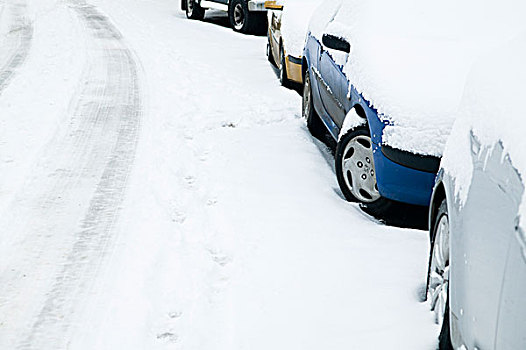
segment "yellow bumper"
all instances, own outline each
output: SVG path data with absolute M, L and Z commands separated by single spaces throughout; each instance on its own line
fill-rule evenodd
M 287 70 L 286 68 L 287 74 L 287 78 L 290 80 L 300 84 L 303 84 L 302 70 L 302 65 L 295 62 L 291 61 L 290 56 L 287 56 L 286 60 Z M 294 58 L 294 61 L 298 60 L 297 58 Z M 300 56 L 299 61 L 300 62 L 301 62 L 301 58 Z

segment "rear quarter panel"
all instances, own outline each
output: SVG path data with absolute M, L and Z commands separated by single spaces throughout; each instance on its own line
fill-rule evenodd
M 502 285 L 510 243 L 515 233 L 515 220 L 520 202 L 515 181 L 518 174 L 504 154 L 502 145 L 481 146 L 473 135 L 471 145 L 473 172 L 470 188 L 465 202 L 462 206 L 456 199 L 450 197 L 451 261 L 450 288 L 450 298 L 451 310 L 455 319 L 454 323 L 459 335 L 457 341 L 461 341 L 469 348 L 491 349 L 495 347 L 495 337 L 498 325 Z M 456 346 L 463 345 L 456 342 Z

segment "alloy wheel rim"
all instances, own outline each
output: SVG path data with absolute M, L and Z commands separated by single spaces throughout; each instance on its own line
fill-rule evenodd
M 448 298 L 449 274 L 449 259 L 450 255 L 449 248 L 449 225 L 448 216 L 444 214 L 440 218 L 439 222 L 438 222 L 435 236 L 431 261 L 428 289 L 428 296 L 431 302 L 431 310 L 434 311 L 435 317 L 435 321 L 441 326 L 443 322 L 444 314 L 446 309 Z
M 344 150 L 342 160 L 342 170 L 346 185 L 356 199 L 362 202 L 369 203 L 376 201 L 381 197 L 377 187 L 371 139 L 367 136 L 359 135 L 349 141 Z
M 234 23 L 235 29 L 239 30 L 243 27 L 245 19 L 245 16 L 242 5 L 239 2 L 234 8 Z

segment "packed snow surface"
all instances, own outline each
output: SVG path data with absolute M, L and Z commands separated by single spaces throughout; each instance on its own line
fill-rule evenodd
M 470 74 L 456 122 L 447 145 L 442 163 L 445 171 L 455 179 L 456 193 L 461 203 L 465 203 L 470 187 L 473 171 L 470 141 L 471 131 L 484 147 L 493 147 L 501 141 L 505 151 L 510 157 L 511 161 L 523 180 L 526 178 L 526 140 L 524 136 L 526 131 L 526 122 L 524 111 L 526 89 L 524 83 L 526 79 L 526 72 L 523 65 L 526 60 L 526 32 L 506 43 L 496 48 L 490 53 L 476 62 Z M 526 227 L 526 198 L 523 198 L 520 211 L 522 227 Z
M 393 147 L 418 153 L 438 156 L 442 155 L 463 91 L 467 75 L 474 60 L 485 52 L 499 43 L 509 39 L 525 26 L 523 16 L 526 6 L 522 0 L 507 0 L 503 2 L 470 0 L 461 2 L 450 0 L 435 2 L 408 0 L 395 1 L 384 0 L 359 1 L 355 0 L 327 0 L 313 17 L 310 28 L 311 33 L 320 40 L 324 33 L 333 34 L 347 39 L 351 45 L 351 53 L 338 63 L 344 66 L 343 70 L 349 80 L 366 99 L 378 110 L 380 117 L 391 122 L 384 130 L 383 141 Z
M 434 349 L 438 332 L 428 305 L 419 301 L 426 276 L 428 249 L 427 232 L 386 227 L 368 218 L 354 205 L 344 201 L 336 183 L 331 153 L 310 136 L 301 117 L 301 96 L 282 87 L 265 56 L 266 37 L 242 36 L 228 28 L 226 14 L 210 11 L 204 21 L 188 21 L 174 0 L 41 0 L 37 1 L 1 0 L 0 5 L 0 79 L 6 77 L 0 85 L 0 349 L 288 349 Z
M 303 51 L 310 19 L 315 10 L 324 1 L 320 0 L 284 0 L 280 2 L 284 5 L 282 17 L 281 33 L 283 38 L 283 43 L 286 54 L 299 58 L 303 56 Z

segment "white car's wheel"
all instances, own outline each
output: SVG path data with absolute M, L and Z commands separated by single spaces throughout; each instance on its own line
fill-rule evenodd
M 441 331 L 439 338 L 439 350 L 452 350 L 449 325 L 449 282 L 450 260 L 450 251 L 449 247 L 450 233 L 449 219 L 446 199 L 444 199 L 439 206 L 435 216 L 435 224 L 431 231 L 432 243 L 429 264 L 427 290 L 427 295 L 431 308 L 435 316 L 435 320 L 440 327 Z

